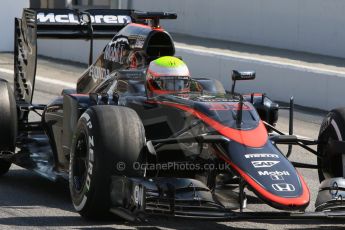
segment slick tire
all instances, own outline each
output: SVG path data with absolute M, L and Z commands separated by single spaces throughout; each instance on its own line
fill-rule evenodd
M 79 119 L 72 143 L 72 149 L 70 158 L 69 181 L 70 192 L 73 204 L 75 208 L 81 216 L 87 219 L 102 219 L 110 216 L 109 209 L 111 208 L 110 189 L 112 175 L 124 175 L 130 177 L 142 177 L 144 172 L 134 169 L 134 162 L 141 162 L 144 156 L 145 134 L 143 124 L 135 111 L 126 107 L 103 105 L 90 107 Z M 120 161 L 122 167 L 118 167 Z
M 1 126 L 0 133 L 0 154 L 7 151 L 14 152 L 15 148 L 15 142 L 17 134 L 17 114 L 15 97 L 12 89 L 7 81 L 0 78 L 0 128 Z M 8 171 L 12 163 L 0 158 L 0 176 L 1 176 L 8 172 Z
M 343 176 L 343 164 L 345 164 L 342 160 L 342 154 L 336 152 L 330 148 L 329 144 L 328 144 L 330 140 L 340 140 L 345 141 L 345 108 L 337 108 L 330 111 L 324 119 L 321 125 L 318 138 L 319 142 L 317 149 L 318 153 L 321 157 L 317 159 L 318 167 L 319 165 L 318 173 L 320 182 L 328 178 L 341 177 Z

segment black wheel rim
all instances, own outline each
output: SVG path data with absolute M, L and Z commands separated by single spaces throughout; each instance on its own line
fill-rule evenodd
M 76 143 L 73 163 L 72 167 L 73 173 L 73 184 L 75 189 L 77 193 L 81 193 L 82 192 L 86 182 L 87 172 L 87 167 L 88 163 L 87 156 L 88 146 L 87 137 L 85 133 L 81 133 L 78 138 Z

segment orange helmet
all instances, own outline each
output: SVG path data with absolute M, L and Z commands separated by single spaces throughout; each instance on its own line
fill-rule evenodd
M 181 60 L 175 57 L 169 56 L 165 56 L 157 59 L 151 62 L 150 63 L 147 72 L 147 78 L 146 76 L 147 86 L 148 90 L 156 94 L 164 94 L 184 92 L 189 92 L 190 82 L 190 76 L 188 68 L 186 64 Z

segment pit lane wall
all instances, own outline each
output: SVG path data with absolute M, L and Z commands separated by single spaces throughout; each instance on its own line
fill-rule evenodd
M 252 81 L 240 81 L 236 83 L 236 91 L 243 93 L 249 93 L 254 92 L 261 93 L 265 93 L 274 100 L 288 102 L 290 97 L 293 96 L 297 105 L 325 110 L 330 110 L 337 107 L 344 107 L 345 103 L 344 99 L 345 93 L 345 73 L 318 68 L 310 67 L 294 64 L 281 63 L 277 61 L 272 61 L 247 57 L 242 57 L 204 50 L 197 50 L 187 47 L 181 47 L 177 46 L 177 55 L 183 56 L 183 59 L 188 65 L 193 76 L 214 78 L 221 81 L 227 90 L 231 90 L 231 74 L 233 69 L 240 70 L 256 70 L 256 79 Z
M 14 18 L 17 17 L 21 17 L 23 8 L 28 8 L 29 6 L 29 0 L 1 0 L 0 3 L 0 51 L 12 51 L 13 53 L 14 43 Z

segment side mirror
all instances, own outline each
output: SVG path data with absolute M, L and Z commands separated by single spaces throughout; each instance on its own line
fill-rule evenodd
M 255 79 L 256 73 L 253 71 L 245 71 L 241 72 L 236 70 L 233 70 L 232 76 L 232 80 L 234 81 L 239 80 L 251 80 Z
M 237 79 L 238 80 L 251 80 L 255 79 L 256 74 L 255 71 L 242 71 L 242 72 L 235 70 L 233 70 L 232 77 L 233 82 L 232 87 L 231 93 L 234 94 L 235 87 Z

